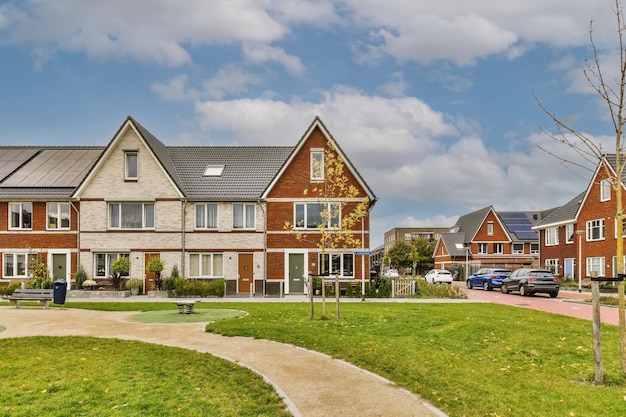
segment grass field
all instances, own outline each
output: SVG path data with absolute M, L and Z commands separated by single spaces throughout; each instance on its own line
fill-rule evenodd
M 591 345 L 591 322 L 525 309 L 485 303 L 468 304 L 432 303 L 343 303 L 341 309 L 342 320 L 309 320 L 307 303 L 212 303 L 211 308 L 245 310 L 247 315 L 241 318 L 219 321 L 208 325 L 207 330 L 215 333 L 256 337 L 289 343 L 325 353 L 343 359 L 387 378 L 422 396 L 451 416 L 491 416 L 495 417 L 536 416 L 623 416 L 626 409 L 626 382 L 619 372 L 617 327 L 603 326 L 604 365 L 607 385 L 594 387 L 593 351 Z M 172 308 L 166 303 L 67 303 L 66 308 L 74 307 L 113 310 L 155 310 Z M 344 394 L 350 402 L 348 386 Z

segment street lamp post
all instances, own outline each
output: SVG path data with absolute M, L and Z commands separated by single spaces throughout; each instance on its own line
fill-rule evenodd
M 578 236 L 578 290 L 580 294 L 582 291 L 582 244 L 583 234 L 586 232 L 583 230 L 577 230 L 576 233 Z

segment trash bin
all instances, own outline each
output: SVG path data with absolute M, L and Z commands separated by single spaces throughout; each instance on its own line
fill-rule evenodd
M 65 303 L 67 288 L 67 282 L 64 280 L 56 280 L 53 284 L 53 300 L 54 304 L 62 305 L 66 304 Z

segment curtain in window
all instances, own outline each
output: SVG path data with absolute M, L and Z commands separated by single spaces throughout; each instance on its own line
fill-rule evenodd
M 255 225 L 255 206 L 251 204 L 245 206 L 246 217 L 245 226 L 247 228 L 253 228 Z
M 145 228 L 154 228 L 155 224 L 154 223 L 154 205 L 152 204 L 145 204 L 144 207 L 144 216 Z
M 204 228 L 206 227 L 205 220 L 205 205 L 201 204 L 198 204 L 194 207 L 196 207 L 196 228 Z
M 223 255 L 221 254 L 214 254 L 213 257 L 213 269 L 212 274 L 214 277 L 218 277 L 223 276 Z
M 200 275 L 200 269 L 199 271 L 200 266 L 199 257 L 200 255 L 196 254 L 193 254 L 189 255 L 189 275 L 192 276 L 196 277 Z
M 243 205 L 241 204 L 234 204 L 233 207 L 233 227 L 236 228 L 242 228 L 244 227 L 243 210 Z
M 202 261 L 202 265 L 200 275 L 203 276 L 209 276 L 211 272 L 211 255 L 209 254 L 204 254 L 206 255 L 201 255 Z
M 142 228 L 142 204 L 138 203 L 127 203 L 122 205 L 121 209 L 121 228 Z
M 206 227 L 212 229 L 217 229 L 217 204 L 207 204 L 206 208 L 207 214 L 207 222 Z

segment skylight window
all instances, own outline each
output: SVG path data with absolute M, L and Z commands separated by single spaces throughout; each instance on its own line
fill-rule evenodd
M 212 176 L 217 177 L 221 176 L 225 167 L 224 165 L 208 165 L 204 172 L 203 176 Z

